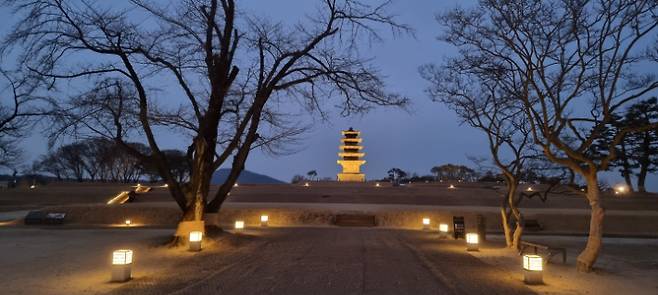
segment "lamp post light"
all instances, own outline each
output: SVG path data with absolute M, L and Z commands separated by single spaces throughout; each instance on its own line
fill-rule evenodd
M 422 219 L 423 229 L 424 230 L 429 230 L 430 228 L 431 221 L 430 218 L 426 217 Z
M 235 222 L 234 229 L 239 231 L 243 230 L 245 226 L 244 221 L 240 220 L 236 220 Z
M 444 223 L 441 223 L 439 226 L 439 237 L 443 239 L 447 238 L 448 232 L 448 224 Z
M 131 271 L 133 256 L 133 251 L 128 249 L 122 249 L 113 251 L 112 260 L 112 269 L 111 282 L 123 282 L 127 281 L 131 279 Z
M 527 284 L 543 284 L 543 258 L 538 255 L 525 254 L 523 257 L 523 264 L 524 282 Z
M 202 248 L 202 241 L 203 233 L 200 231 L 191 231 L 189 234 L 189 250 L 192 251 L 197 252 L 201 250 Z
M 267 215 L 261 215 L 260 218 L 260 222 L 262 223 L 260 223 L 262 227 L 267 227 L 268 225 L 269 220 L 269 216 Z
M 467 233 L 466 235 L 467 251 L 479 251 L 479 235 L 476 233 Z

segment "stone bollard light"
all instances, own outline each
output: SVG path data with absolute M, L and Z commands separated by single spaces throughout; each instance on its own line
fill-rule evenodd
M 439 226 L 439 236 L 442 240 L 443 239 L 447 238 L 449 229 L 448 228 L 448 224 L 444 223 L 441 223 Z
M 203 233 L 200 231 L 191 231 L 189 235 L 189 250 L 192 251 L 196 252 L 201 251 L 202 247 L 202 241 Z
M 266 227 L 268 226 L 269 216 L 267 215 L 261 215 L 260 218 L 260 223 L 262 227 Z
M 122 249 L 113 251 L 112 260 L 112 271 L 111 282 L 123 282 L 127 281 L 131 279 L 131 271 L 133 256 L 133 251 L 128 249 Z
M 467 233 L 466 235 L 467 251 L 479 251 L 479 235 L 476 233 Z
M 538 255 L 525 254 L 523 257 L 523 264 L 524 282 L 527 284 L 543 284 L 543 258 Z

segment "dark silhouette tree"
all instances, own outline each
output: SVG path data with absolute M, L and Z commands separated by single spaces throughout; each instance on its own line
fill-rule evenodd
M 384 83 L 367 58 L 358 54 L 359 41 L 365 39 L 382 39 L 375 27 L 384 25 L 396 32 L 409 30 L 406 26 L 398 24 L 387 11 L 389 2 L 374 7 L 355 0 L 322 0 L 317 13 L 306 18 L 306 23 L 290 26 L 237 12 L 234 0 L 172 1 L 161 2 L 132 0 L 128 8 L 109 5 L 77 5 L 61 0 L 37 0 L 24 3 L 6 1 L 22 17 L 4 42 L 5 52 L 12 50 L 19 53 L 19 61 L 54 87 L 78 78 L 95 78 L 102 81 L 99 87 L 65 105 L 70 108 L 60 109 L 61 130 L 88 132 L 111 139 L 143 161 L 154 163 L 174 199 L 183 212 L 182 221 L 201 221 L 205 212 L 218 212 L 241 172 L 251 150 L 257 147 L 267 148 L 288 138 L 293 138 L 305 130 L 298 122 L 286 122 L 286 116 L 277 111 L 276 103 L 286 100 L 301 101 L 305 108 L 315 111 L 325 97 L 342 97 L 342 114 L 365 111 L 376 105 L 404 105 L 407 99 L 385 91 Z M 179 130 L 190 137 L 187 154 L 192 165 L 190 180 L 180 184 L 172 174 L 167 156 L 160 147 L 155 129 L 162 126 Z M 184 97 L 186 103 L 177 108 L 163 105 L 155 81 L 173 81 L 167 86 Z M 214 171 L 230 162 L 230 174 L 213 196 L 209 196 L 210 180 Z M 126 136 L 140 133 L 150 148 L 148 155 L 127 145 Z M 144 12 L 155 25 L 144 25 Z M 127 14 L 127 9 L 141 12 Z
M 312 170 L 308 172 L 307 171 L 307 175 L 310 180 L 312 180 L 316 179 L 317 175 L 318 175 L 316 170 Z
M 588 242 L 577 259 L 577 269 L 590 272 L 600 252 L 605 212 L 599 188 L 598 172 L 607 170 L 617 156 L 616 148 L 627 133 L 641 132 L 658 128 L 658 121 L 641 126 L 625 126 L 606 144 L 608 152 L 591 154 L 592 146 L 603 137 L 607 126 L 614 120 L 614 114 L 651 94 L 658 86 L 654 73 L 636 70 L 640 63 L 644 69 L 656 69 L 658 50 L 645 47 L 656 45 L 644 41 L 652 36 L 658 24 L 656 1 L 623 1 L 619 0 L 591 1 L 569 0 L 565 1 L 517 0 L 510 1 L 486 0 L 469 10 L 455 9 L 441 19 L 448 29 L 443 39 L 459 48 L 460 55 L 455 59 L 470 64 L 477 75 L 496 77 L 507 92 L 512 93 L 526 116 L 534 142 L 542 153 L 551 161 L 569 168 L 582 177 L 587 184 L 586 198 L 591 208 Z

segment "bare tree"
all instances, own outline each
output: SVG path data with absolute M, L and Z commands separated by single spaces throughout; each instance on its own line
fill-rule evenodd
M 529 125 L 522 108 L 517 106 L 511 93 L 507 92 L 495 75 L 477 75 L 478 71 L 468 62 L 461 60 L 454 60 L 442 68 L 432 65 L 428 65 L 421 68 L 421 75 L 432 84 L 427 91 L 434 100 L 442 102 L 455 111 L 460 118 L 467 124 L 484 132 L 487 136 L 489 150 L 495 165 L 501 172 L 505 180 L 506 188 L 500 210 L 502 226 L 508 247 L 519 248 L 525 222 L 523 216 L 518 207 L 518 187 L 525 170 L 525 162 L 536 154 L 533 148 Z M 513 216 L 516 226 L 512 234 L 511 222 Z
M 33 102 L 38 99 L 33 94 L 35 86 L 29 79 L 21 78 L 17 77 L 16 73 L 0 69 L 0 166 L 14 168 L 21 156 L 21 149 L 16 145 L 16 141 L 23 136 L 26 128 L 34 117 L 39 112 L 34 109 Z
M 587 200 L 591 207 L 589 235 L 586 247 L 577 258 L 578 270 L 590 271 L 600 252 L 605 211 L 602 203 L 597 173 L 607 169 L 616 156 L 615 148 L 626 134 L 658 128 L 658 122 L 652 122 L 643 126 L 625 126 L 606 144 L 607 152 L 594 155 L 590 152 L 593 144 L 602 137 L 607 124 L 611 124 L 616 112 L 655 92 L 658 85 L 655 76 L 657 49 L 645 50 L 650 38 L 658 25 L 656 1 L 634 1 L 612 0 L 591 1 L 569 0 L 562 1 L 520 0 L 507 1 L 485 0 L 472 10 L 455 9 L 441 18 L 448 29 L 444 40 L 459 47 L 461 59 L 472 64 L 481 74 L 503 76 L 504 88 L 514 95 L 527 117 L 534 142 L 549 160 L 569 168 L 583 177 L 587 184 Z
M 79 128 L 114 140 L 135 155 L 153 162 L 167 184 L 173 198 L 184 212 L 182 221 L 201 221 L 205 212 L 217 212 L 243 169 L 250 151 L 255 147 L 267 147 L 297 135 L 304 130 L 298 123 L 288 121 L 280 104 L 300 101 L 305 109 L 317 111 L 325 97 L 340 96 L 343 100 L 341 113 L 363 112 L 376 105 L 404 105 L 408 99 L 387 92 L 378 73 L 358 51 L 359 43 L 363 38 L 380 39 L 377 27 L 387 27 L 396 32 L 409 31 L 406 26 L 398 24 L 387 11 L 389 3 L 372 6 L 353 0 L 321 0 L 317 15 L 309 15 L 306 22 L 290 27 L 261 18 L 238 13 L 233 0 L 205 0 L 169 1 L 165 4 L 138 0 L 130 1 L 130 7 L 124 9 L 98 1 L 75 3 L 59 0 L 36 0 L 24 3 L 8 2 L 22 18 L 5 41 L 6 49 L 21 52 L 21 61 L 35 73 L 48 80 L 55 87 L 60 80 L 68 81 L 79 78 L 113 79 L 117 83 L 106 83 L 106 96 L 88 96 L 106 102 L 103 111 L 108 111 L 106 121 L 97 122 L 93 112 L 62 112 L 69 130 Z M 177 181 L 159 144 L 155 129 L 160 127 L 175 128 L 191 138 L 187 154 L 192 166 L 190 180 L 182 184 Z M 209 196 L 210 177 L 221 165 L 230 165 L 232 171 L 213 197 Z M 166 80 L 170 89 L 159 89 L 180 94 L 179 108 L 163 103 L 156 82 Z M 137 132 L 144 137 L 150 148 L 150 154 L 143 154 L 126 144 L 126 137 Z M 144 24 L 144 12 L 148 15 L 151 25 Z M 92 103 L 85 106 L 88 111 L 94 109 Z M 134 115 L 134 120 L 123 119 Z

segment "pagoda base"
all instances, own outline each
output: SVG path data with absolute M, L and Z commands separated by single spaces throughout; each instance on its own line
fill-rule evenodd
M 365 174 L 359 173 L 340 173 L 336 176 L 338 176 L 338 181 L 341 182 L 365 182 Z

